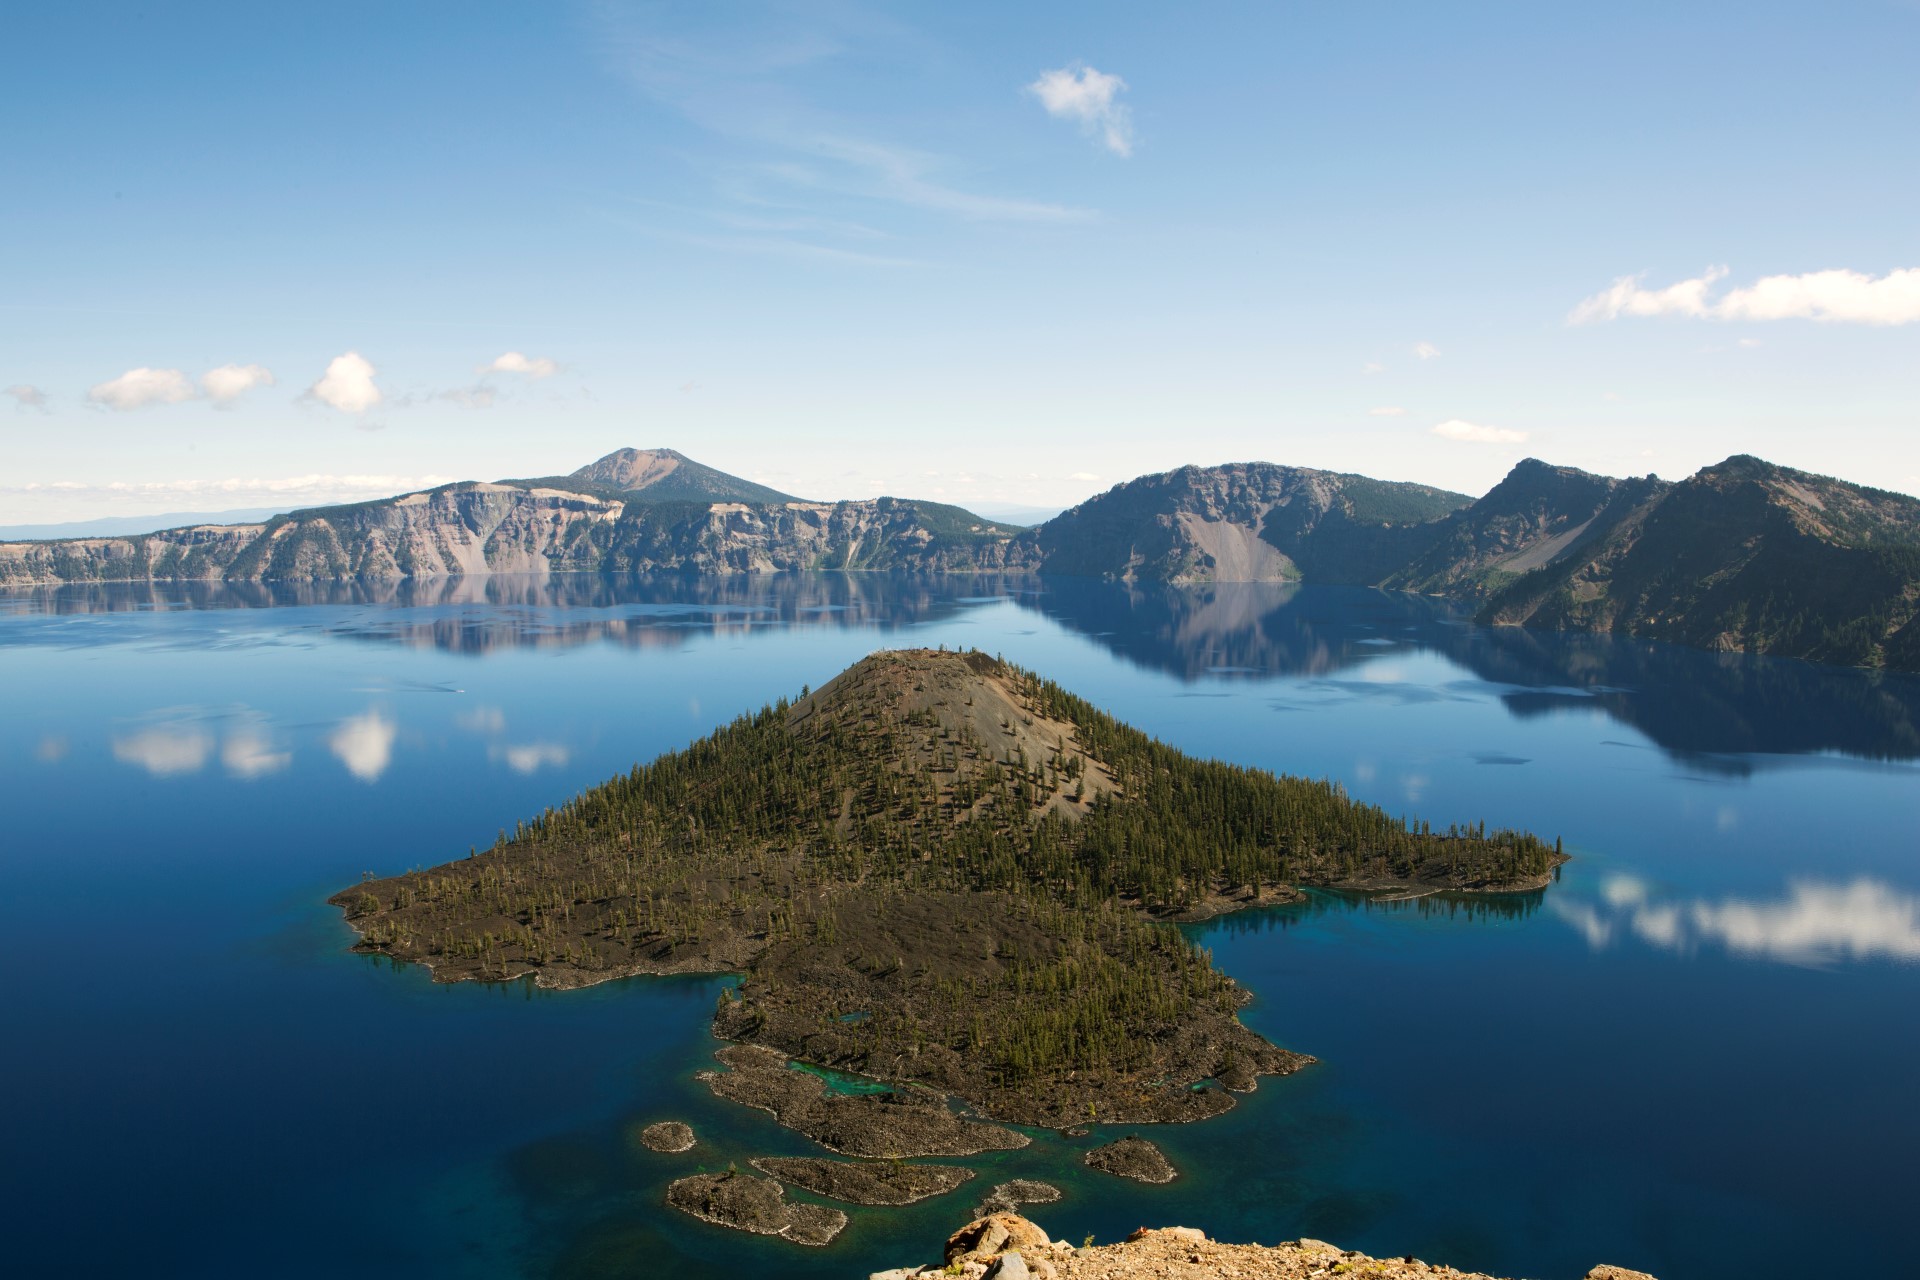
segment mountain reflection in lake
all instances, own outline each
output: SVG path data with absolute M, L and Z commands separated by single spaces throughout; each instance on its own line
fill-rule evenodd
M 1744 776 L 1781 758 L 1825 752 L 1885 761 L 1920 760 L 1920 678 L 1735 654 L 1713 654 L 1628 638 L 1471 626 L 1457 608 L 1434 598 L 1356 588 L 1303 587 L 1293 583 L 1244 583 L 1175 588 L 1013 575 L 939 578 L 876 574 L 792 574 L 620 577 L 560 573 L 371 583 L 143 583 L 77 584 L 0 594 L 0 606 L 74 618 L 171 610 L 217 611 L 328 607 L 331 635 L 468 653 L 601 644 L 677 648 L 692 636 L 802 626 L 896 632 L 952 619 L 1004 599 L 1097 642 L 1136 665 L 1187 681 L 1322 678 L 1321 690 L 1342 696 L 1410 700 L 1495 696 L 1517 718 L 1597 710 L 1707 773 Z M 1394 654 L 1437 654 L 1473 677 L 1457 685 L 1397 682 L 1381 676 Z M 59 641 L 84 644 L 88 637 L 68 632 Z

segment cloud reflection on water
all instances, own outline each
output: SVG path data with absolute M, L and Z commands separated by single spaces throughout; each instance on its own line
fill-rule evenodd
M 119 761 L 137 766 L 156 778 L 196 772 L 203 768 L 213 750 L 215 741 L 211 733 L 199 726 L 176 724 L 156 725 L 114 738 L 112 744 L 113 755 Z
M 1629 935 L 1658 948 L 1686 954 L 1712 944 L 1739 956 L 1799 964 L 1820 964 L 1877 959 L 1920 962 L 1920 897 L 1866 876 L 1848 882 L 1792 881 L 1785 896 L 1771 901 L 1740 898 L 1661 901 L 1641 879 L 1618 874 L 1607 879 L 1596 901 L 1560 892 L 1548 896 L 1548 908 L 1583 935 L 1589 946 L 1598 951 Z
M 376 709 L 343 720 L 327 739 L 328 747 L 353 776 L 369 783 L 377 781 L 390 765 L 398 726 Z

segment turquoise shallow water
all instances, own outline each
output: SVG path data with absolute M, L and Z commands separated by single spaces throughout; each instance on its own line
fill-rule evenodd
M 1141 1223 L 1188 1222 L 1230 1239 L 1299 1236 L 1551 1279 L 1609 1260 L 1675 1278 L 1771 1274 L 1788 1250 L 1813 1249 L 1835 1269 L 1902 1275 L 1920 1117 L 1910 1098 L 1920 1047 L 1920 682 L 1605 640 L 1473 629 L 1426 600 L 1336 589 L 1133 592 L 1092 583 L 825 577 L 611 583 L 590 578 L 326 592 L 98 589 L 0 597 L 0 747 L 8 822 L 0 852 L 13 928 L 0 1092 L 10 1256 L 23 1274 L 528 1275 L 849 1275 L 926 1256 L 995 1180 L 1040 1176 L 1067 1194 L 1034 1214 L 1058 1236 L 1112 1238 Z M 1222 1120 L 1152 1133 L 1183 1172 L 1166 1188 L 1123 1183 L 1079 1166 L 1084 1141 L 1042 1133 L 1028 1150 L 979 1157 L 968 1189 L 909 1209 L 856 1210 L 851 1230 L 823 1252 L 734 1235 L 663 1210 L 661 1189 L 682 1171 L 808 1148 L 761 1114 L 718 1104 L 693 1078 L 713 1050 L 706 1020 L 722 979 L 638 980 L 556 995 L 523 987 L 444 986 L 346 952 L 349 935 L 323 897 L 362 873 L 444 861 L 545 805 L 888 645 L 941 643 L 1002 651 L 1188 751 L 1342 780 L 1356 795 L 1438 822 L 1488 819 L 1562 836 L 1575 858 L 1554 888 L 1529 898 L 1377 904 L 1333 896 L 1218 921 L 1193 932 L 1255 995 L 1248 1022 L 1320 1063 L 1260 1089 Z M 645 1152 L 631 1132 L 660 1117 L 690 1120 L 704 1145 L 679 1158 Z

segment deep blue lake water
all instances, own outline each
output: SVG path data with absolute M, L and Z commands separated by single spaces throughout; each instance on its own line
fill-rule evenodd
M 991 1183 L 1017 1175 L 1058 1182 L 1066 1198 L 1032 1212 L 1056 1236 L 1113 1239 L 1138 1224 L 1186 1223 L 1236 1241 L 1318 1236 L 1348 1247 L 1554 1280 L 1609 1260 L 1674 1280 L 1780 1274 L 1788 1251 L 1822 1259 L 1824 1273 L 1913 1274 L 1907 1227 L 1920 1148 L 1920 681 L 1596 638 L 1473 629 L 1431 601 L 1359 590 L 1247 586 L 1178 593 L 1062 581 L 806 576 L 637 582 L 516 579 L 309 591 L 95 588 L 0 596 L 0 768 L 10 980 L 0 1001 L 0 1195 L 12 1274 L 554 1276 L 791 1274 L 846 1277 L 929 1258 Z M 434 983 L 347 951 L 352 936 L 323 898 L 356 878 L 454 858 L 531 813 L 884 647 L 946 643 L 1004 653 L 1187 751 L 1340 780 L 1357 796 L 1440 823 L 1483 819 L 1561 836 L 1575 859 L 1542 896 L 1384 905 L 1326 895 L 1193 930 L 1256 996 L 1248 1023 L 1321 1061 L 1206 1124 L 1150 1131 L 1184 1173 L 1169 1187 L 1142 1187 L 1082 1169 L 1080 1142 L 1042 1133 L 1028 1150 L 971 1159 L 981 1177 L 960 1192 L 907 1209 L 864 1209 L 826 1251 L 724 1232 L 662 1208 L 665 1183 L 694 1167 L 807 1148 L 764 1115 L 717 1102 L 693 1078 L 716 1046 L 706 1024 L 721 979 L 632 980 L 569 993 Z M 690 1120 L 704 1142 L 682 1158 L 645 1152 L 632 1131 L 661 1117 Z

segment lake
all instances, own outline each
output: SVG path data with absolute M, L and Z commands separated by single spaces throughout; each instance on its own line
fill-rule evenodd
M 1906 1231 L 1920 1146 L 1920 680 L 1609 639 L 1474 628 L 1439 602 L 1366 590 L 1253 584 L 1183 592 L 1064 580 L 789 576 L 631 581 L 586 577 L 324 587 L 72 587 L 0 596 L 0 743 L 8 820 L 0 856 L 13 908 L 0 1089 L 10 1268 L 15 1274 L 549 1276 L 837 1276 L 928 1260 L 994 1181 L 1038 1176 L 1067 1194 L 1031 1212 L 1056 1237 L 1112 1240 L 1139 1224 L 1191 1224 L 1230 1241 L 1317 1236 L 1351 1248 L 1554 1280 L 1607 1260 L 1673 1280 L 1779 1274 L 1783 1256 L 1820 1259 L 1823 1274 L 1912 1271 Z M 1341 781 L 1357 797 L 1440 824 L 1484 820 L 1563 838 L 1573 859 L 1544 894 L 1386 904 L 1327 894 L 1191 929 L 1255 996 L 1245 1021 L 1319 1063 L 1261 1087 L 1218 1121 L 1148 1132 L 1183 1172 L 1170 1186 L 1146 1187 L 1083 1169 L 1079 1155 L 1111 1132 L 965 1160 L 980 1176 L 957 1193 L 905 1209 L 855 1208 L 850 1229 L 825 1251 L 729 1233 L 663 1207 L 673 1176 L 809 1147 L 763 1114 L 716 1101 L 694 1078 L 716 1047 L 707 1020 L 724 979 L 633 979 L 571 993 L 431 982 L 426 972 L 358 955 L 328 894 L 360 878 L 459 857 L 518 820 L 883 648 L 942 644 L 1002 653 L 1187 752 Z M 646 1152 L 634 1131 L 664 1117 L 690 1121 L 703 1142 L 684 1157 Z

